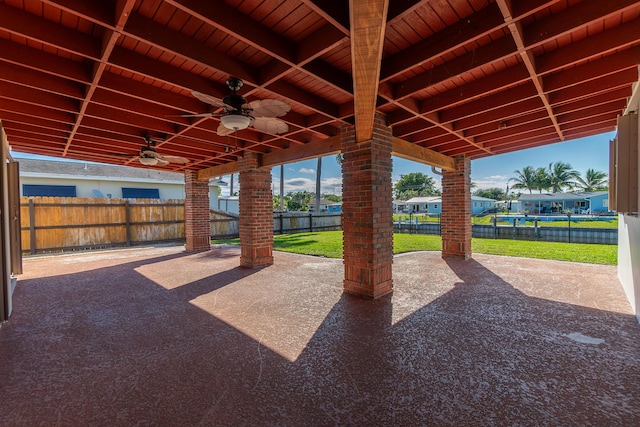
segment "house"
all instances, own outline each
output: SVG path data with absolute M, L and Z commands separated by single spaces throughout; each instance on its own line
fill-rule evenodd
M 578 192 L 558 193 L 524 194 L 519 197 L 519 200 L 522 204 L 522 211 L 533 214 L 541 214 L 564 213 L 569 212 L 573 214 L 605 214 L 609 212 L 607 191 L 601 191 L 597 192 Z
M 342 213 L 342 202 L 337 202 L 324 199 L 320 199 L 320 212 L 338 213 Z M 315 200 L 314 198 L 308 206 L 308 210 L 311 212 L 315 211 Z
M 503 213 L 505 211 L 511 213 L 516 213 L 523 212 L 522 206 L 522 202 L 518 200 L 504 200 L 495 202 L 495 207 L 500 209 Z
M 144 198 L 167 199 L 185 199 L 184 180 L 184 175 L 180 173 L 133 167 L 109 165 L 86 162 L 79 162 L 57 161 L 16 158 L 19 163 L 20 175 L 20 196 L 51 196 L 93 198 Z M 218 187 L 212 183 L 209 190 L 210 208 L 218 208 Z
M 417 213 L 423 213 L 440 214 L 442 211 L 442 199 L 439 195 L 435 197 L 415 197 L 406 201 L 410 212 Z M 472 214 L 477 214 L 495 207 L 496 200 L 477 196 L 471 196 L 471 206 Z
M 416 213 L 439 213 L 441 209 L 441 200 L 440 196 L 433 196 L 429 197 L 414 197 L 406 201 L 406 205 L 409 212 Z
M 239 214 L 239 196 L 219 196 L 217 203 L 217 209 L 222 211 L 231 212 L 229 213 Z
M 408 212 L 407 202 L 402 200 L 393 200 L 392 204 L 394 213 Z

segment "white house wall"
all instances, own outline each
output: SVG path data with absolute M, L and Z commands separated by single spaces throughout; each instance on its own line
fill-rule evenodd
M 122 187 L 132 188 L 159 189 L 159 194 L 161 199 L 184 199 L 184 183 L 178 183 L 140 182 L 132 181 L 106 181 L 94 179 L 78 179 L 50 178 L 42 177 L 38 178 L 30 177 L 21 177 L 21 196 L 22 194 L 22 184 L 49 185 L 57 185 L 76 186 L 76 197 L 87 198 L 97 197 L 93 194 L 93 190 L 98 190 L 105 197 L 122 198 Z
M 619 214 L 618 239 L 618 276 L 624 290 L 638 321 L 640 322 L 640 218 L 634 216 Z M 625 113 L 640 109 L 640 84 L 636 84 L 636 88 Z M 640 189 L 640 173 L 637 179 Z M 638 123 L 640 136 L 640 120 Z M 639 162 L 640 160 L 640 150 L 639 152 Z
M 106 180 L 80 177 L 74 178 L 64 178 L 41 176 L 21 176 L 20 181 L 20 194 L 23 195 L 23 184 L 34 185 L 57 185 L 76 186 L 76 197 L 87 198 L 91 198 L 96 197 L 93 190 L 98 190 L 105 197 L 122 198 L 122 187 L 135 188 L 158 189 L 160 198 L 163 199 L 185 199 L 184 183 L 179 181 L 156 181 L 131 178 L 131 180 L 116 180 L 112 179 Z M 218 209 L 218 186 L 210 186 L 210 208 Z
M 618 241 L 618 275 L 623 288 L 634 312 L 640 322 L 640 219 L 632 216 L 619 214 Z

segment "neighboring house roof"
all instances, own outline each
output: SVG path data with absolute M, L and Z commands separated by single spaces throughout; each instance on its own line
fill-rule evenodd
M 607 194 L 609 193 L 606 191 L 601 191 L 597 192 L 580 192 L 558 193 L 527 194 L 523 194 L 519 197 L 518 201 L 552 201 L 575 200 L 586 200 L 595 197 Z
M 481 201 L 490 202 L 496 202 L 496 200 L 494 199 L 478 196 L 476 196 L 472 195 L 471 198 L 472 201 L 476 201 L 483 202 Z
M 61 178 L 85 180 L 102 180 L 148 182 L 184 183 L 184 174 L 180 173 L 133 167 L 99 164 L 88 162 L 70 162 L 15 158 L 19 164 L 20 176 L 31 177 Z
M 414 197 L 406 201 L 405 203 L 410 204 L 408 203 L 415 204 L 426 203 L 430 203 L 436 200 L 442 199 L 438 196 L 432 196 L 430 197 Z

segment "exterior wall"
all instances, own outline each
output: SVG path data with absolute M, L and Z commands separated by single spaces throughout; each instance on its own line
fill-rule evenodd
M 359 143 L 355 142 L 355 128 L 343 126 L 341 134 L 343 185 L 343 212 L 344 292 L 366 298 L 378 298 L 393 291 L 392 273 L 393 253 L 392 193 L 391 182 L 392 163 L 391 154 L 391 130 L 386 126 L 385 117 L 376 114 L 372 140 Z
M 76 196 L 82 198 L 95 198 L 94 190 L 98 190 L 104 198 L 122 198 L 122 187 L 148 188 L 158 189 L 161 199 L 185 199 L 185 186 L 184 182 L 178 181 L 161 181 L 134 179 L 125 180 L 123 179 L 114 179 L 111 177 L 89 179 L 81 177 L 67 178 L 53 177 L 42 174 L 44 176 L 26 176 L 22 175 L 20 178 L 20 195 L 23 196 L 22 184 L 49 185 L 67 185 L 76 187 Z M 218 186 L 210 186 L 210 190 L 209 199 L 211 208 L 218 208 Z
M 151 182 L 137 181 L 115 180 L 81 179 L 75 179 L 43 177 L 37 177 L 21 176 L 20 194 L 23 195 L 22 190 L 22 184 L 53 185 L 71 185 L 76 187 L 77 197 L 86 198 L 90 198 L 97 197 L 93 194 L 93 190 L 98 190 L 106 198 L 122 198 L 122 187 L 149 188 L 155 188 L 159 189 L 160 199 L 183 199 L 185 196 L 184 183 L 180 182 Z
M 442 258 L 470 258 L 472 254 L 471 247 L 472 230 L 471 223 L 470 165 L 470 160 L 462 156 L 455 156 L 456 167 L 455 171 L 443 171 L 442 185 L 443 189 L 442 201 L 443 205 L 441 221 L 442 233 Z
M 237 196 L 233 196 L 232 198 L 228 197 L 220 197 L 217 201 L 217 206 L 215 209 L 224 211 L 235 214 L 239 214 L 239 200 Z
M 602 194 L 604 195 L 595 196 L 590 198 L 591 204 L 590 203 L 592 213 L 597 212 L 609 212 L 608 203 L 608 194 Z
M 640 322 L 640 218 L 619 214 L 618 243 L 618 275 L 623 288 L 634 312 Z
M 185 206 L 184 210 L 185 214 L 185 229 L 186 251 L 204 251 L 210 249 L 210 212 L 208 196 L 209 194 L 209 188 L 208 181 L 198 181 L 196 171 L 185 171 Z
M 247 152 L 239 161 L 239 181 L 241 189 L 239 193 L 240 212 L 239 233 L 241 248 L 240 266 L 248 268 L 255 268 L 273 264 L 273 208 L 271 184 L 271 169 L 259 167 L 259 158 L 257 154 Z

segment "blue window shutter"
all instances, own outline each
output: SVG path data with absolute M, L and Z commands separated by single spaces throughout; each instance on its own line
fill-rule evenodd
M 56 185 L 45 185 L 27 184 L 23 184 L 23 196 L 47 196 L 70 197 L 76 197 L 76 186 Z
M 122 187 L 122 198 L 147 198 L 158 199 L 160 198 L 159 193 L 159 189 L 155 188 L 130 188 Z

